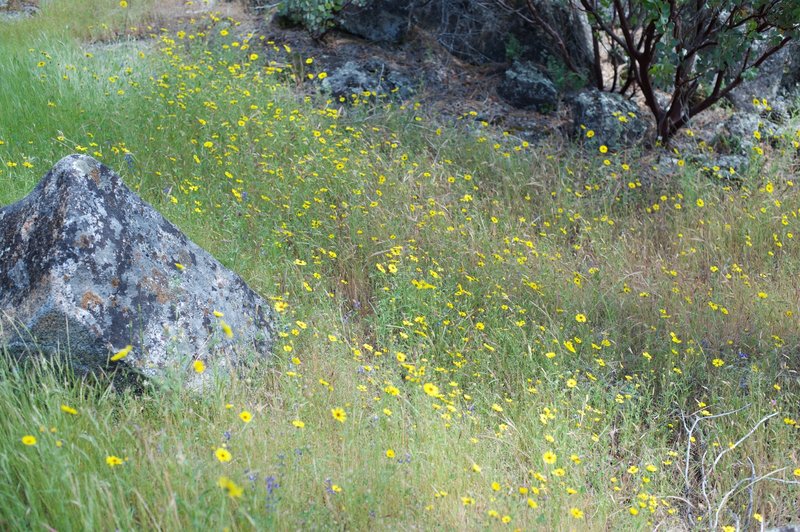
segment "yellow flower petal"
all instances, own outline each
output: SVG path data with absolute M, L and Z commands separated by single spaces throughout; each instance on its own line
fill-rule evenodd
M 132 345 L 128 345 L 119 351 L 110 358 L 111 361 L 116 361 L 120 360 L 124 358 L 129 354 L 132 349 Z

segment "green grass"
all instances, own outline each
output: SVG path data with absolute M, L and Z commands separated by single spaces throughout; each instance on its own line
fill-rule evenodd
M 353 107 L 298 95 L 291 64 L 304 64 L 305 73 L 320 73 L 281 45 L 241 33 L 235 21 L 203 14 L 179 29 L 148 28 L 147 5 L 130 14 L 111 1 L 93 8 L 93 22 L 76 17 L 68 33 L 59 22 L 68 2 L 50 2 L 35 21 L 0 24 L 0 67 L 9 90 L 0 91 L 0 206 L 22 198 L 59 158 L 75 151 L 92 154 L 120 173 L 127 184 L 282 310 L 282 332 L 269 361 L 198 396 L 173 385 L 138 394 L 117 390 L 102 380 L 76 381 L 48 362 L 20 367 L 7 360 L 0 364 L 0 526 L 13 529 L 404 528 L 567 530 L 738 527 L 758 528 L 754 513 L 771 525 L 798 519 L 800 467 L 798 452 L 798 316 L 797 299 L 799 184 L 792 181 L 798 166 L 794 137 L 775 140 L 736 185 L 687 162 L 670 177 L 654 176 L 643 153 L 588 153 L 576 145 L 552 143 L 534 147 L 465 118 L 442 125 L 423 108 L 363 100 Z M 132 25 L 150 40 L 134 39 L 123 29 Z M 228 463 L 214 457 L 223 446 L 233 455 Z M 343 423 L 331 416 L 336 407 L 347 412 Z M 223 476 L 243 491 L 219 487 Z M 748 489 L 748 479 L 771 474 Z

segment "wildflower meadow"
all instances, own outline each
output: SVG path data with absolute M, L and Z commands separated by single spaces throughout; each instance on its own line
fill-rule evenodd
M 169 381 L 132 391 L 103 376 L 75 380 L 57 360 L 22 365 L 0 356 L 0 528 L 19 530 L 509 529 L 516 530 L 757 530 L 800 520 L 800 123 L 781 137 L 753 131 L 755 145 L 747 171 L 716 167 L 675 148 L 665 166 L 643 149 L 612 151 L 588 128 L 581 140 L 551 139 L 535 145 L 467 114 L 450 118 L 430 112 L 419 103 L 359 94 L 335 102 L 315 88 L 328 75 L 314 60 L 201 2 L 52 0 L 33 18 L 0 21 L 0 206 L 22 199 L 57 160 L 70 153 L 88 153 L 121 174 L 125 183 L 273 304 L 280 317 L 280 335 L 268 360 L 218 380 L 201 394 Z M 690 128 L 678 135 L 694 154 L 709 150 Z M 186 371 L 208 371 L 200 361 Z M 166 4 L 182 14 L 169 19 Z

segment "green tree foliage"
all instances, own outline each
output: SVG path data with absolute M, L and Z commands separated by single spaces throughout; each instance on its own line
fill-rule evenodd
M 800 37 L 800 1 L 791 0 L 574 0 L 569 2 L 574 8 L 584 10 L 592 27 L 595 59 L 595 78 L 599 89 L 631 95 L 639 91 L 655 119 L 659 138 L 666 142 L 692 118 L 725 97 L 744 80 L 756 75 L 759 67 L 792 40 Z M 537 20 L 541 7 L 534 0 L 527 0 L 527 7 Z M 666 99 L 656 97 L 660 93 L 666 94 Z

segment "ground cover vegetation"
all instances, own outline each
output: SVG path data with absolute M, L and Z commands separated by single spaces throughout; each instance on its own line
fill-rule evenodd
M 113 388 L 105 379 L 76 381 L 55 361 L 20 367 L 5 356 L 0 364 L 0 523 L 3 528 L 105 529 L 424 528 L 471 529 L 751 529 L 798 519 L 800 496 L 797 278 L 800 201 L 797 151 L 800 133 L 757 140 L 747 173 L 696 164 L 676 153 L 672 167 L 653 172 L 648 154 L 583 148 L 555 140 L 536 147 L 467 117 L 445 124 L 412 102 L 404 105 L 353 94 L 351 106 L 293 91 L 305 79 L 326 77 L 311 58 L 296 57 L 290 47 L 242 30 L 235 20 L 199 10 L 179 28 L 161 29 L 144 3 L 46 2 L 35 19 L 0 24 L 0 205 L 22 198 L 60 156 L 87 152 L 121 173 L 125 182 L 273 303 L 281 315 L 282 330 L 271 360 L 197 395 L 167 382 L 138 393 Z

